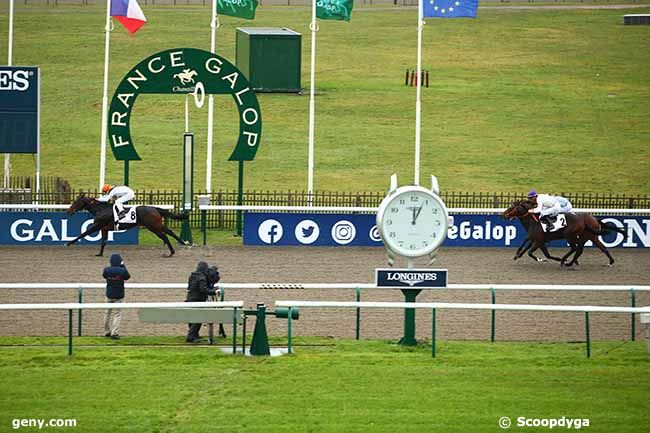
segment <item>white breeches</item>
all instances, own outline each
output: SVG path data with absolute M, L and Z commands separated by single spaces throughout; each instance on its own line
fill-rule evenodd
M 540 217 L 551 216 L 555 216 L 559 213 L 560 213 L 562 208 L 561 208 L 560 204 L 556 202 L 554 206 L 553 207 L 545 208 L 540 211 Z
M 135 194 L 132 192 L 124 194 L 115 200 L 115 203 L 120 211 L 123 210 L 124 206 L 125 203 L 131 200 L 135 197 Z

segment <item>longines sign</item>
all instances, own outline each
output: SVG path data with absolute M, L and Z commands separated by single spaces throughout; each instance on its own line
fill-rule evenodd
M 40 91 L 38 67 L 18 67 L 0 66 L 0 153 L 38 153 Z
M 120 82 L 111 101 L 108 119 L 108 138 L 114 155 L 117 160 L 141 160 L 135 148 L 130 131 L 130 116 L 139 94 L 183 94 L 194 93 L 197 87 L 206 94 L 230 94 L 237 106 L 239 115 L 239 133 L 238 142 L 228 160 L 245 161 L 253 160 L 260 144 L 262 124 L 261 114 L 257 98 L 246 77 L 232 64 L 224 58 L 204 50 L 192 48 L 178 48 L 157 53 L 141 61 Z
M 447 269 L 376 269 L 376 285 L 380 287 L 405 288 L 411 288 L 415 289 L 429 287 L 446 287 L 447 283 Z

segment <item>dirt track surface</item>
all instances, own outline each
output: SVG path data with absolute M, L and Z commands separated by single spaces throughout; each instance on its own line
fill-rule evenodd
M 123 247 L 119 249 L 132 276 L 132 283 L 185 282 L 200 259 L 219 266 L 223 283 L 374 283 L 374 268 L 387 267 L 385 251 L 378 248 L 195 247 L 190 249 L 180 248 L 174 258 L 164 258 L 162 247 Z M 612 249 L 616 264 L 611 268 L 605 267 L 606 257 L 594 249 L 585 250 L 579 271 L 562 269 L 555 263 L 535 263 L 527 257 L 514 262 L 512 249 L 448 248 L 440 253 L 436 267 L 449 269 L 449 283 L 512 284 L 650 285 L 650 250 Z M 101 272 L 114 248 L 108 248 L 104 258 L 95 257 L 96 247 L 0 247 L 0 282 L 102 282 Z M 584 339 L 584 315 L 575 313 L 498 312 L 497 317 L 497 338 L 503 340 L 558 341 L 579 341 Z M 497 291 L 497 302 L 505 303 L 630 306 L 630 292 L 606 292 L 506 291 Z M 67 331 L 67 315 L 62 312 L 40 311 L 36 312 L 4 313 L 0 314 L 0 335 L 65 335 Z M 298 335 L 354 337 L 355 310 L 305 309 L 294 328 Z M 355 300 L 355 290 L 270 290 L 232 289 L 226 295 L 226 300 L 243 300 L 248 308 L 260 301 L 272 306 L 275 300 Z M 490 313 L 474 311 L 439 311 L 437 320 L 439 337 L 450 339 L 488 339 L 490 334 Z M 368 338 L 398 338 L 402 333 L 402 311 L 363 310 L 361 335 Z M 77 300 L 77 290 L 0 289 L 0 303 L 32 302 L 72 302 Z M 598 314 L 591 319 L 593 339 L 624 339 L 630 336 L 630 315 Z M 490 292 L 486 290 L 439 290 L 422 292 L 417 301 L 472 302 L 490 303 Z M 140 324 L 135 311 L 127 311 L 124 315 L 120 333 L 126 335 L 184 334 L 185 326 Z M 126 301 L 178 301 L 184 299 L 185 291 L 156 289 L 128 289 Z M 362 301 L 400 301 L 404 298 L 398 290 L 363 290 Z M 88 312 L 83 315 L 84 335 L 102 334 L 102 312 Z M 431 326 L 430 313 L 418 312 L 418 338 L 429 338 Z M 286 321 L 270 318 L 267 324 L 273 334 L 283 335 Z M 85 290 L 84 302 L 103 302 L 103 290 Z M 639 292 L 636 296 L 637 306 L 650 305 L 650 292 Z M 637 337 L 642 338 L 642 326 L 637 323 Z M 403 260 L 395 266 L 406 267 Z

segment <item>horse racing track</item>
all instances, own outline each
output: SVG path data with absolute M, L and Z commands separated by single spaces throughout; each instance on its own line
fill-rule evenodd
M 584 356 L 583 315 L 572 313 L 498 312 L 495 343 L 490 343 L 490 312 L 441 311 L 438 317 L 438 357 L 432 358 L 428 344 L 405 348 L 394 344 L 401 333 L 401 311 L 362 310 L 361 341 L 354 341 L 354 310 L 304 310 L 294 324 L 295 354 L 277 358 L 232 356 L 208 345 L 184 345 L 185 326 L 142 324 L 127 310 L 118 343 L 101 337 L 102 313 L 83 312 L 83 337 L 76 337 L 74 356 L 65 356 L 65 337 L 68 319 L 50 311 L 3 312 L 0 316 L 0 370 L 3 380 L 0 396 L 0 431 L 18 430 L 25 422 L 74 420 L 75 427 L 45 428 L 41 431 L 128 432 L 433 432 L 496 432 L 511 422 L 513 431 L 584 429 L 597 432 L 646 432 L 650 358 L 637 328 L 637 342 L 630 342 L 630 315 L 593 314 L 592 337 L 594 341 L 591 359 Z M 200 259 L 219 266 L 224 283 L 262 282 L 291 283 L 374 282 L 374 267 L 385 267 L 384 251 L 376 248 L 180 248 L 175 258 L 163 258 L 161 248 L 124 247 L 119 250 L 136 282 L 183 282 Z M 556 263 L 512 262 L 513 249 L 448 249 L 441 252 L 437 266 L 449 269 L 450 283 L 650 284 L 646 270 L 650 252 L 613 250 L 617 265 L 605 268 L 603 255 L 590 249 L 584 254 L 580 271 L 561 270 Z M 109 259 L 93 257 L 97 248 L 4 248 L 0 249 L 0 282 L 101 282 L 101 271 Z M 629 292 L 502 291 L 497 293 L 498 302 L 629 306 Z M 355 290 L 233 289 L 226 294 L 226 300 L 244 300 L 249 308 L 259 301 L 272 305 L 274 300 L 355 300 Z M 76 302 L 77 290 L 3 289 L 1 302 Z M 423 291 L 418 300 L 490 302 L 489 290 Z M 184 299 L 184 291 L 177 289 L 127 289 L 127 301 L 176 301 Z M 400 292 L 392 290 L 362 290 L 362 300 L 402 300 Z M 284 320 L 267 320 L 274 344 L 285 343 Z M 430 338 L 431 315 L 418 313 L 417 339 Z M 85 291 L 84 302 L 102 301 L 103 289 Z M 638 292 L 637 305 L 650 305 L 649 292 Z
M 172 258 L 163 258 L 161 248 L 122 247 L 120 251 L 135 283 L 183 283 L 200 259 L 219 266 L 223 283 L 373 283 L 375 268 L 387 267 L 383 248 L 303 248 L 211 247 L 179 248 L 178 255 Z M 514 249 L 452 249 L 442 249 L 436 267 L 449 269 L 449 283 L 588 285 L 650 285 L 647 265 L 650 261 L 650 251 L 614 249 L 613 254 L 617 261 L 613 268 L 605 267 L 606 259 L 598 250 L 588 248 L 578 270 L 561 269 L 556 263 L 537 263 L 525 257 L 516 262 L 512 260 Z M 64 247 L 32 248 L 2 247 L 1 252 L 0 282 L 65 282 L 102 283 L 101 273 L 115 247 L 109 248 L 104 258 L 95 257 L 95 247 Z M 496 340 L 557 341 L 579 341 L 584 339 L 584 318 L 577 313 L 522 312 L 498 312 L 496 322 Z M 498 303 L 630 306 L 630 292 L 556 291 L 503 291 L 496 294 Z M 271 307 L 276 300 L 316 300 L 355 301 L 355 289 L 285 290 L 229 289 L 225 300 L 243 300 L 248 308 L 262 301 Z M 3 312 L 0 327 L 3 335 L 66 335 L 68 319 L 61 314 L 49 311 Z M 355 337 L 355 315 L 353 310 L 310 310 L 303 311 L 303 316 L 295 325 L 294 333 L 301 336 Z M 486 311 L 441 311 L 438 320 L 438 336 L 443 339 L 485 340 L 490 337 L 490 313 Z M 365 338 L 399 338 L 402 331 L 402 312 L 368 310 L 362 312 L 361 335 Z M 77 300 L 77 289 L 40 290 L 16 289 L 1 292 L 1 303 L 72 302 Z M 624 339 L 630 337 L 630 318 L 624 314 L 596 314 L 592 320 L 592 339 L 598 340 Z M 423 290 L 417 301 L 490 303 L 491 295 L 489 290 Z M 125 311 L 121 328 L 123 335 L 183 335 L 184 326 L 140 324 L 135 311 Z M 126 302 L 184 301 L 185 291 L 177 289 L 127 289 Z M 402 301 L 403 297 L 399 290 L 362 290 L 361 301 Z M 84 335 L 101 335 L 102 313 L 88 311 L 83 316 Z M 430 337 L 431 317 L 423 312 L 417 321 L 418 337 Z M 84 302 L 103 302 L 103 290 L 96 289 L 84 291 Z M 280 321 L 270 321 L 271 334 L 284 336 L 287 326 Z M 650 305 L 650 292 L 637 292 L 636 306 Z M 641 338 L 642 326 L 636 326 L 637 337 Z

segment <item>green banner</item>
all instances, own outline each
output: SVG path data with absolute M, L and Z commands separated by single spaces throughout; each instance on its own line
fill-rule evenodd
M 229 159 L 233 161 L 246 161 L 253 160 L 260 144 L 262 124 L 260 107 L 255 93 L 251 88 L 247 79 L 237 67 L 221 56 L 203 50 L 192 48 L 177 48 L 157 53 L 143 60 L 124 77 L 118 86 L 111 101 L 108 117 L 108 138 L 113 154 L 117 160 L 141 160 L 134 146 L 130 131 L 130 117 L 137 98 L 140 94 L 176 94 L 183 95 L 195 92 L 196 86 L 203 86 L 205 94 L 230 94 L 238 108 L 239 116 L 239 139 Z
M 255 18 L 255 12 L 258 5 L 258 0 L 218 0 L 217 7 L 217 14 L 242 18 L 251 20 Z
M 326 20 L 341 20 L 350 21 L 354 0 L 317 0 L 316 7 L 316 13 L 318 18 Z

